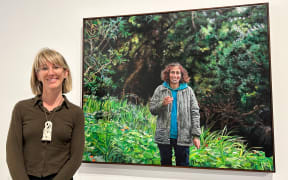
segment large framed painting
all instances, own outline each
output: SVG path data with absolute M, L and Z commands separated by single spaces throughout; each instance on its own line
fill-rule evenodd
M 196 137 L 200 140 L 200 149 L 192 145 L 185 146 L 188 153 L 186 168 L 197 168 L 239 170 L 267 172 L 275 172 L 271 73 L 269 31 L 269 3 L 243 5 L 203 9 L 116 16 L 83 18 L 83 58 L 82 105 L 85 115 L 85 150 L 82 162 L 162 166 L 158 143 L 155 138 L 159 115 L 151 114 L 150 103 L 156 88 L 163 83 L 161 73 L 167 64 L 174 62 L 180 63 L 187 71 L 190 81 L 185 84 L 193 89 L 199 108 L 200 119 L 199 124 L 201 135 Z M 177 166 L 175 157 L 172 153 L 172 161 L 171 168 Z

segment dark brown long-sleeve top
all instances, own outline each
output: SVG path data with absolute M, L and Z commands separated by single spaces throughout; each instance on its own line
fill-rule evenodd
M 8 167 L 13 180 L 29 180 L 28 175 L 43 177 L 57 173 L 57 175 L 53 180 L 70 180 L 81 164 L 85 138 L 84 135 L 84 115 L 81 108 L 69 102 L 65 96 L 62 105 L 49 112 L 43 107 L 41 98 L 37 96 L 34 98 L 18 102 L 15 106 L 13 112 L 7 139 L 6 149 L 7 161 Z M 47 115 L 47 119 L 52 121 L 53 125 L 52 132 L 52 142 L 42 142 L 41 140 L 43 133 L 44 124 L 46 120 L 45 111 Z

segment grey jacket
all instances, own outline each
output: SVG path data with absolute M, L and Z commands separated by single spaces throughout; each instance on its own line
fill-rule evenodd
M 178 90 L 177 97 L 177 114 L 178 134 L 177 145 L 188 146 L 193 146 L 193 136 L 199 137 L 201 133 L 200 124 L 200 118 L 198 102 L 192 89 L 189 85 L 186 89 Z M 163 85 L 159 85 L 154 92 L 153 96 L 150 101 L 150 111 L 153 115 L 157 115 L 157 120 L 155 138 L 155 143 L 166 144 L 170 144 L 170 121 L 171 111 L 172 105 L 170 104 L 167 106 L 162 106 L 163 99 L 167 96 L 172 96 L 171 92 L 168 88 Z

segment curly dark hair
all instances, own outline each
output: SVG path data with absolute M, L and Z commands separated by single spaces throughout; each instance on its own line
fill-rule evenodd
M 172 62 L 174 63 L 171 63 L 167 65 L 166 66 L 164 70 L 162 70 L 161 75 L 161 80 L 166 81 L 168 84 L 169 82 L 169 74 L 172 67 L 178 66 L 181 72 L 181 76 L 180 83 L 188 83 L 190 80 L 190 78 L 187 71 L 181 64 L 177 62 Z

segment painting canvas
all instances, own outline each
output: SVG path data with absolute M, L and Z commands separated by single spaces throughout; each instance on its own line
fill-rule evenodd
M 154 138 L 157 118 L 149 110 L 149 102 L 156 87 L 163 82 L 160 76 L 161 72 L 168 63 L 177 62 L 181 64 L 186 68 L 191 79 L 188 85 L 193 88 L 200 108 L 201 135 L 200 139 L 201 145 L 199 149 L 192 145 L 189 150 L 189 168 L 198 168 L 238 170 L 248 170 L 266 172 L 275 172 L 273 124 L 272 91 L 271 86 L 269 27 L 269 3 L 203 9 L 118 16 L 83 18 L 83 57 L 82 106 L 85 116 L 85 151 L 83 157 L 83 162 L 143 165 L 160 166 L 160 153 Z M 176 166 L 174 158 L 172 167 Z

